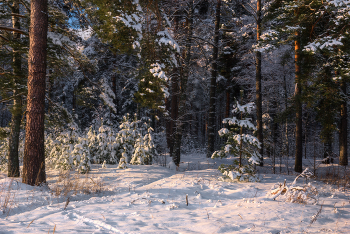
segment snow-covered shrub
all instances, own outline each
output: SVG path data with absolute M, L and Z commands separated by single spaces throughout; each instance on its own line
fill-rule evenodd
M 219 130 L 219 135 L 226 138 L 227 140 L 226 144 L 223 149 L 213 153 L 212 158 L 222 158 L 231 155 L 236 157 L 232 165 L 227 165 L 223 164 L 218 169 L 223 173 L 224 177 L 234 180 L 245 181 L 257 181 L 258 179 L 256 176 L 254 168 L 254 164 L 259 164 L 261 156 L 258 151 L 260 144 L 257 138 L 247 133 L 256 129 L 252 123 L 250 118 L 243 118 L 251 112 L 254 107 L 254 103 L 250 103 L 241 106 L 237 101 L 232 112 L 238 117 L 227 118 L 222 121 L 230 127 Z
M 121 125 L 120 124 L 120 129 L 116 137 L 116 141 L 119 145 L 119 155 L 120 159 L 119 164 L 119 168 L 126 168 L 126 163 L 137 164 L 145 164 L 147 165 L 152 164 L 152 157 L 156 155 L 155 145 L 154 144 L 152 134 L 153 129 L 148 124 L 149 120 L 147 118 L 143 118 L 140 120 L 137 119 L 136 114 L 133 121 L 131 121 L 130 117 L 131 116 L 127 115 L 123 117 L 123 121 Z
M 270 191 L 267 195 L 267 197 L 269 197 L 274 200 L 278 198 L 280 200 L 287 202 L 305 204 L 316 204 L 318 201 L 318 193 L 317 188 L 313 186 L 310 182 L 301 186 L 297 186 L 296 183 L 297 179 L 301 177 L 308 177 L 312 176 L 312 173 L 308 171 L 309 169 L 310 168 L 306 168 L 301 174 L 296 177 L 294 181 L 290 185 L 286 185 L 286 181 L 284 181 L 283 185 L 282 183 L 278 183 L 272 186 L 271 190 Z
M 8 160 L 8 151 L 9 147 L 8 146 L 8 139 L 4 139 L 0 140 L 0 171 L 2 171 L 6 170 L 8 165 L 7 166 Z
M 70 125 L 68 130 L 58 134 L 55 136 L 47 136 L 45 144 L 46 162 L 46 166 L 56 169 L 61 169 L 65 170 L 76 169 L 81 173 L 85 173 L 89 171 L 91 167 L 90 160 L 90 152 L 88 146 L 88 139 L 81 135 L 77 130 L 76 126 Z
M 153 129 L 148 125 L 148 119 L 144 118 L 140 120 L 134 119 L 132 122 L 127 114 L 123 119 L 119 132 L 112 126 L 102 124 L 96 132 L 91 126 L 87 134 L 81 134 L 74 125 L 70 126 L 69 130 L 59 133 L 54 136 L 47 136 L 45 144 L 46 148 L 46 162 L 48 166 L 52 168 L 65 170 L 76 169 L 80 172 L 84 173 L 89 171 L 92 163 L 107 164 L 114 164 L 119 163 L 119 168 L 125 168 L 127 163 L 136 164 L 152 164 L 152 159 L 157 153 L 152 134 Z
M 91 155 L 91 159 L 92 159 L 94 163 L 101 163 L 105 162 L 109 164 L 116 164 L 119 160 L 117 156 L 118 151 L 119 147 L 119 143 L 116 140 L 116 130 L 112 126 L 102 125 L 98 128 L 98 132 L 94 131 L 91 127 L 87 135 L 89 142 L 89 147 Z

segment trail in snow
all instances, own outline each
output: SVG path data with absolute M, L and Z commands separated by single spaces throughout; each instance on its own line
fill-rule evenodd
M 90 175 L 92 179 L 87 179 L 82 176 L 83 181 L 103 181 L 102 192 L 92 194 L 79 194 L 70 193 L 56 197 L 55 192 L 46 188 L 36 188 L 2 177 L 0 181 L 1 205 L 6 196 L 10 195 L 9 210 L 0 215 L 0 233 L 47 233 L 55 227 L 55 233 L 253 233 L 348 233 L 350 226 L 350 214 L 349 191 L 319 182 L 313 184 L 319 189 L 320 199 L 318 205 L 307 205 L 274 201 L 265 197 L 272 185 L 285 179 L 290 183 L 294 180 L 295 176 L 260 174 L 263 178 L 260 183 L 232 183 L 219 181 L 220 174 L 215 167 L 222 162 L 207 160 L 204 155 L 188 155 L 184 159 L 179 172 L 158 166 L 132 166 L 125 170 L 117 170 L 115 166 L 110 165 L 105 169 L 101 169 L 99 165 L 94 165 Z M 58 183 L 58 173 L 54 171 L 49 172 L 49 182 Z M 186 194 L 188 198 L 188 207 L 186 203 Z M 300 180 L 301 185 L 306 181 Z M 68 196 L 70 201 L 66 203 Z M 316 219 L 312 222 L 318 212 Z

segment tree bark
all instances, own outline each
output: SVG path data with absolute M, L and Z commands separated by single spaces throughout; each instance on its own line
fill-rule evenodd
M 296 141 L 295 162 L 295 169 L 294 167 L 295 172 L 297 172 L 301 173 L 302 171 L 302 113 L 301 92 L 301 87 L 300 66 L 300 45 L 299 32 L 296 32 L 295 49 L 295 79 L 296 85 L 295 92 L 295 96 L 296 118 Z
M 9 138 L 9 143 L 8 166 L 8 177 L 20 177 L 19 162 L 19 157 L 18 152 L 19 144 L 20 128 L 22 116 L 22 98 L 19 94 L 20 92 L 17 88 L 17 84 L 20 84 L 22 82 L 19 80 L 23 79 L 21 72 L 21 54 L 14 49 L 13 52 L 13 63 L 14 83 L 15 89 L 14 87 L 13 95 L 15 96 L 13 104 L 11 123 L 11 130 Z M 18 17 L 19 11 L 19 5 L 18 1 L 14 1 L 11 7 L 12 15 L 13 13 L 12 20 L 13 28 L 20 29 L 20 22 Z M 13 35 L 14 40 L 19 40 L 21 35 L 14 30 Z
M 171 91 L 172 95 L 171 102 L 171 112 L 170 129 L 169 127 L 170 134 L 169 132 L 170 138 L 169 137 L 170 146 L 169 148 L 170 154 L 174 159 L 175 155 L 174 156 L 173 153 L 175 137 L 176 129 L 176 124 L 178 117 L 178 113 L 179 109 L 178 102 L 179 89 L 178 84 L 178 68 L 174 68 L 174 72 L 171 83 Z
M 340 148 L 339 157 L 339 164 L 343 166 L 347 166 L 348 164 L 347 144 L 347 120 L 347 104 L 346 99 L 345 97 L 341 105 L 340 116 L 339 138 L 339 150 Z M 341 84 L 341 88 L 345 96 L 346 96 L 346 82 L 342 80 Z
M 29 37 L 30 41 L 28 61 L 28 89 L 26 123 L 26 137 L 24 153 L 23 168 L 23 183 L 31 185 L 39 185 L 46 182 L 45 165 L 44 136 L 44 125 L 45 103 L 45 87 L 47 44 L 48 16 L 48 4 L 47 0 L 31 0 L 30 27 Z
M 209 113 L 208 130 L 208 141 L 207 158 L 211 157 L 214 152 L 215 144 L 215 131 L 216 127 L 215 123 L 216 117 L 216 109 L 215 111 L 216 105 L 216 82 L 218 71 L 217 58 L 218 60 L 219 39 L 220 33 L 219 28 L 220 30 L 220 16 L 221 0 L 217 0 L 216 12 L 215 29 L 214 41 L 213 54 L 212 73 L 210 87 Z
M 256 103 L 257 125 L 257 137 L 260 143 L 260 146 L 259 153 L 261 157 L 260 160 L 260 166 L 263 166 L 263 156 L 264 150 L 263 137 L 263 133 L 262 112 L 262 102 L 261 81 L 261 52 L 257 51 L 256 54 Z M 261 29 L 261 0 L 257 0 L 257 41 L 261 40 L 260 39 Z

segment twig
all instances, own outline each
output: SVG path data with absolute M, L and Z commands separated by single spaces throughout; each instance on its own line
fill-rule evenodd
M 70 201 L 69 197 L 68 197 L 66 202 L 65 205 L 64 209 L 65 211 Z
M 27 228 L 33 223 L 36 218 L 34 218 L 29 224 L 27 227 Z

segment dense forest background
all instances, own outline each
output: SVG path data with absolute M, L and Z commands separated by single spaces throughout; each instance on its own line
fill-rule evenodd
M 344 1 L 307 1 L 176 0 L 84 0 L 80 1 L 48 0 L 47 67 L 45 101 L 45 154 L 47 166 L 66 169 L 76 167 L 83 172 L 88 170 L 90 163 L 119 163 L 120 167 L 125 167 L 127 163 L 149 164 L 153 162 L 165 165 L 166 161 L 164 155 L 170 154 L 175 164 L 181 163 L 181 154 L 196 151 L 210 156 L 227 145 L 227 136 L 220 137 L 219 130 L 225 128 L 240 134 L 255 135 L 261 144 L 258 155 L 260 167 L 264 165 L 263 157 L 269 157 L 275 160 L 295 157 L 294 171 L 301 172 L 303 158 L 328 158 L 329 162 L 339 158 L 340 165 L 347 166 L 348 104 L 347 85 L 349 77 L 349 3 Z M 20 164 L 23 157 L 27 89 L 30 12 L 30 3 L 26 0 L 1 0 L 0 7 L 0 157 L 1 168 L 11 171 L 11 165 Z M 234 118 L 251 120 L 257 128 L 246 129 L 236 122 L 223 121 Z M 240 105 L 250 107 L 252 102 L 257 106 L 251 112 L 232 111 Z

